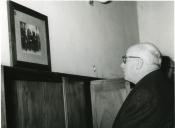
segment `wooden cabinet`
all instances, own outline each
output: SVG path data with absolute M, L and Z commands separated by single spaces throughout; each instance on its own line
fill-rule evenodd
M 94 78 L 85 77 L 54 73 L 46 72 L 40 72 L 23 69 L 10 67 L 2 66 L 3 70 L 4 82 L 4 90 L 3 94 L 4 102 L 2 102 L 4 114 L 3 113 L 2 118 L 3 128 L 12 128 L 10 127 L 17 128 L 92 128 L 92 113 L 91 109 L 90 86 L 90 81 Z

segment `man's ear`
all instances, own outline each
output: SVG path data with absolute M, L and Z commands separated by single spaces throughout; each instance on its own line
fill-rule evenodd
M 138 70 L 142 68 L 143 67 L 143 63 L 144 63 L 142 59 L 140 58 L 138 58 L 137 64 L 137 68 L 136 69 Z

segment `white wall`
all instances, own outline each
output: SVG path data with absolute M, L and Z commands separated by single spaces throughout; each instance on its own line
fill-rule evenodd
M 8 30 L 8 26 L 7 11 L 7 6 L 6 1 L 0 1 L 0 41 L 1 47 L 0 45 L 1 55 L 1 62 L 3 65 L 7 65 L 10 66 L 10 59 L 9 44 L 9 39 Z
M 151 1 L 147 2 L 143 2 L 139 1 L 138 3 L 137 1 L 138 19 L 139 28 L 140 40 L 141 42 L 148 41 L 150 41 L 154 43 L 160 50 L 163 54 L 168 56 L 175 60 L 174 57 L 174 14 L 174 6 L 173 1 L 165 1 L 153 2 Z
M 121 77 L 122 73 L 121 68 L 120 70 L 121 56 L 124 54 L 127 47 L 139 41 L 138 26 L 137 21 L 136 2 L 112 2 L 109 4 L 102 4 L 94 1 L 94 6 L 91 6 L 88 1 L 75 2 L 65 1 L 41 1 L 36 2 L 32 1 L 20 1 L 14 0 L 18 3 L 25 6 L 37 11 L 48 16 L 49 24 L 50 47 L 51 51 L 52 72 L 58 72 L 88 76 L 104 77 L 108 78 L 112 78 Z M 7 65 L 11 65 L 9 60 L 10 56 L 9 51 L 7 24 L 6 3 L 2 5 L 5 9 L 2 10 L 3 18 L 0 28 L 3 27 L 3 31 L 2 48 L 2 64 Z M 97 66 L 96 67 L 96 72 L 93 71 L 93 65 Z

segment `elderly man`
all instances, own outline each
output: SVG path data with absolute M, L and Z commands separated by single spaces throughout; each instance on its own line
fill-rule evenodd
M 125 80 L 129 81 L 135 84 L 135 86 L 126 99 L 117 115 L 115 120 L 113 124 L 113 128 L 173 128 L 173 90 L 174 90 L 172 85 L 170 85 L 168 81 L 160 69 L 161 61 L 161 54 L 157 47 L 150 43 L 141 43 L 130 47 L 127 51 L 126 56 L 123 56 L 123 62 L 121 66 L 124 72 Z

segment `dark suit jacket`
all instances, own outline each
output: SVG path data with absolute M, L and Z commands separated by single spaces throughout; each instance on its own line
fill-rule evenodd
M 135 85 L 135 87 L 130 93 L 126 99 L 117 115 L 117 116 L 113 124 L 113 128 L 172 128 L 173 126 L 173 115 L 174 89 L 173 85 L 169 84 L 168 80 L 164 76 L 161 70 L 157 70 L 152 72 L 147 75 Z

